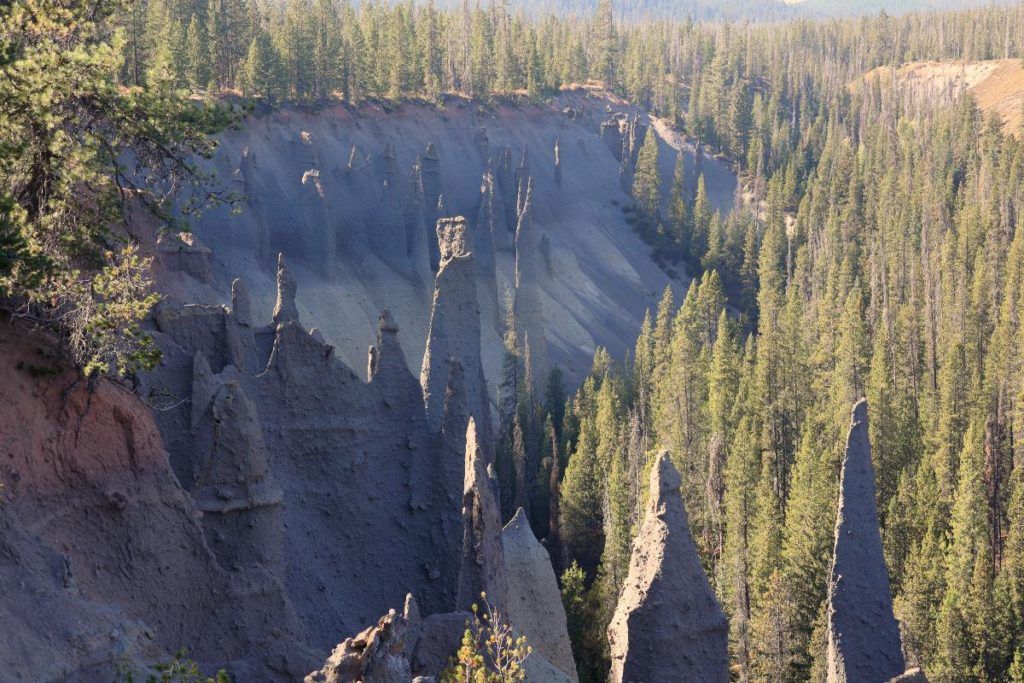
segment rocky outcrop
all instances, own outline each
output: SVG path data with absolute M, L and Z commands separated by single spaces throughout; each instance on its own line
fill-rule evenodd
M 680 492 L 681 478 L 664 449 L 656 458 L 651 469 L 647 510 L 641 529 L 633 545 L 629 571 L 608 630 L 612 666 L 610 680 L 616 683 L 627 682 L 681 681 L 724 682 L 729 681 L 728 630 L 726 620 L 714 596 L 691 537 L 686 512 Z
M 419 636 L 420 616 L 414 597 L 410 593 L 406 598 L 403 611 L 400 615 L 393 609 L 374 626 L 366 629 L 354 637 L 347 639 L 337 646 L 319 671 L 309 674 L 304 679 L 305 683 L 407 683 L 412 680 L 411 659 L 413 648 Z
M 915 667 L 908 670 L 904 673 L 889 680 L 888 683 L 928 683 L 928 679 L 920 668 Z
M 229 364 L 239 368 L 246 368 L 255 363 L 256 351 L 251 330 L 241 328 L 227 309 L 223 306 L 203 305 L 188 305 L 180 307 L 163 307 L 155 314 L 154 319 L 157 330 L 166 335 L 180 346 L 204 353 L 214 371 L 218 372 Z
M 862 399 L 854 407 L 841 474 L 839 503 L 835 532 L 834 555 L 828 587 L 828 641 L 827 660 L 828 682 L 835 683 L 886 681 L 903 673 L 905 668 L 898 625 L 895 619 L 887 569 L 883 552 L 876 506 L 874 476 L 868 432 L 867 401 Z
M 500 612 L 504 611 L 503 598 L 507 593 L 504 564 L 501 543 L 501 523 L 495 485 L 490 474 L 488 465 L 492 458 L 490 453 L 485 453 L 480 442 L 475 421 L 471 418 L 468 423 L 466 438 L 464 491 L 462 505 L 463 527 L 463 546 L 458 588 L 457 608 L 467 610 L 479 601 L 482 593 L 486 593 L 491 606 Z
M 421 383 L 428 422 L 435 431 L 440 431 L 445 414 L 445 399 L 449 376 L 451 359 L 457 359 L 461 366 L 467 413 L 475 418 L 485 449 L 489 446 L 490 409 L 481 359 L 480 336 L 480 319 L 473 254 L 468 249 L 468 233 L 465 219 L 461 217 L 440 219 L 436 224 L 441 262 L 436 278 L 430 324 L 421 373 Z
M 299 322 L 299 316 L 296 304 L 297 284 L 286 264 L 283 253 L 278 253 L 276 282 L 277 286 L 277 298 L 273 313 L 273 321 L 275 326 L 290 321 Z
M 517 632 L 525 637 L 536 653 L 541 655 L 572 681 L 578 680 L 566 625 L 566 617 L 554 571 L 548 553 L 539 542 L 531 529 L 524 510 L 520 508 L 501 534 L 502 555 L 508 593 L 505 600 L 505 617 Z
M 170 271 L 179 271 L 187 273 L 201 283 L 208 284 L 212 282 L 213 278 L 211 261 L 212 255 L 211 250 L 202 244 L 195 235 L 188 233 L 179 233 L 163 232 L 157 237 L 156 246 L 158 257 L 163 265 Z
M 495 188 L 495 181 L 490 164 L 482 176 L 480 190 L 480 204 L 472 235 L 473 252 L 477 281 L 478 296 L 484 320 L 499 327 L 501 317 L 499 308 L 496 261 L 496 240 L 501 239 L 508 245 L 508 233 L 504 226 L 504 209 L 495 203 L 501 200 Z M 501 226 L 499 233 L 495 218 L 499 214 Z
M 197 353 L 192 406 L 197 435 L 197 470 L 192 494 L 198 508 L 204 513 L 203 523 L 212 547 L 222 565 L 229 569 L 251 564 L 280 570 L 282 566 L 280 552 L 282 537 L 280 506 L 283 494 L 270 473 L 265 444 L 255 408 L 236 379 L 214 378 L 207 375 L 208 366 Z M 211 391 L 214 380 L 220 385 Z
M 622 123 L 621 118 L 613 117 L 612 119 L 605 121 L 600 124 L 599 135 L 606 145 L 617 161 L 621 161 L 623 156 L 623 138 L 621 129 Z
M 440 167 L 440 162 L 436 148 L 433 142 L 429 142 L 425 151 L 418 161 L 417 172 L 425 209 L 425 218 L 428 226 L 434 226 L 440 216 L 437 211 L 442 192 L 442 183 Z M 430 265 L 432 270 L 436 271 L 439 266 L 440 256 L 438 245 L 430 239 Z

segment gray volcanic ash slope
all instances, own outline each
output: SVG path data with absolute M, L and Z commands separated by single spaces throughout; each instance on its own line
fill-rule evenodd
M 533 177 L 532 210 L 544 330 L 550 359 L 575 379 L 588 369 L 593 349 L 602 344 L 618 356 L 631 346 L 643 314 L 671 280 L 650 260 L 650 249 L 635 236 L 621 207 L 632 204 L 620 178 L 620 162 L 600 135 L 602 122 L 636 113 L 629 105 L 603 94 L 580 90 L 563 94 L 551 105 L 500 105 L 489 107 L 454 99 L 443 108 L 411 103 L 389 112 L 369 103 L 355 109 L 339 106 L 312 113 L 290 110 L 248 117 L 238 129 L 224 133 L 212 166 L 248 198 L 239 216 L 222 209 L 205 213 L 194 232 L 213 252 L 213 287 L 206 290 L 207 303 L 228 303 L 231 279 L 240 275 L 248 282 L 258 319 L 266 319 L 273 305 L 276 256 L 283 252 L 299 284 L 298 308 L 304 325 L 317 328 L 351 367 L 362 367 L 380 309 L 389 308 L 403 331 L 403 346 L 409 367 L 417 372 L 424 350 L 437 257 L 434 227 L 439 199 L 444 215 L 464 215 L 480 235 L 481 181 L 490 160 L 492 185 L 498 200 L 493 217 L 494 283 L 480 293 L 485 374 L 493 392 L 500 363 L 500 308 L 514 285 L 517 182 L 521 174 Z M 702 165 L 713 201 L 722 208 L 731 203 L 736 181 L 725 166 L 707 158 Z M 670 179 L 676 151 L 662 139 L 662 177 Z M 555 182 L 555 142 L 559 143 L 561 182 Z M 193 286 L 179 298 L 181 303 L 196 301 Z M 692 172 L 692 150 L 686 150 L 687 168 Z

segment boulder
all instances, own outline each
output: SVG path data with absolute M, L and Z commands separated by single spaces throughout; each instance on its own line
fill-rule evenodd
M 643 683 L 678 681 L 725 682 L 729 680 L 728 629 L 725 617 L 714 596 L 690 533 L 687 515 L 680 492 L 681 478 L 664 449 L 656 458 L 651 469 L 647 512 L 638 536 L 634 541 L 628 574 L 608 630 L 611 659 L 611 681 Z

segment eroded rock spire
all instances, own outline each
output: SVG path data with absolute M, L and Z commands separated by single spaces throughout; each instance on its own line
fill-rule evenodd
M 383 372 L 385 373 L 400 372 L 405 369 L 404 356 L 398 338 L 399 328 L 388 309 L 384 309 L 379 316 L 378 323 L 377 344 L 369 349 L 368 368 L 368 380 L 372 381 Z
M 273 317 L 274 324 L 278 325 L 290 321 L 299 322 L 299 317 L 296 304 L 297 284 L 286 264 L 283 253 L 279 253 L 278 258 L 276 281 L 277 285 L 277 297 Z
M 501 541 L 502 530 L 496 493 L 488 469 L 489 456 L 485 452 L 479 439 L 475 420 L 470 418 L 467 426 L 462 510 L 463 522 L 463 549 L 458 584 L 457 609 L 468 609 L 479 602 L 481 594 L 486 591 L 490 605 L 500 611 L 504 609 L 502 601 L 507 592 Z
M 578 679 L 567 628 L 567 621 L 556 578 L 548 553 L 532 531 L 525 511 L 521 506 L 502 531 L 501 542 L 508 593 L 505 603 L 506 617 L 518 633 L 525 635 L 530 645 L 554 667 L 574 682 Z
M 273 568 L 281 564 L 282 531 L 279 507 L 283 497 L 269 470 L 267 451 L 254 404 L 249 399 L 237 380 L 211 376 L 202 354 L 196 353 L 193 398 L 204 403 L 193 406 L 199 459 L 192 493 L 198 508 L 203 511 L 203 523 L 209 537 L 215 541 L 211 546 L 223 565 L 229 568 L 241 565 L 259 564 Z
M 723 682 L 729 681 L 728 625 L 712 591 L 691 536 L 685 507 L 680 493 L 681 477 L 664 449 L 657 455 L 650 474 L 648 506 L 642 526 L 633 546 L 628 575 L 608 631 L 612 663 L 610 680 L 615 683 L 628 682 L 680 681 Z
M 469 415 L 476 418 L 480 437 L 487 448 L 491 443 L 489 434 L 490 420 L 489 403 L 481 358 L 480 335 L 480 317 L 473 255 L 469 250 L 469 236 L 466 220 L 461 217 L 439 219 L 436 226 L 440 259 L 440 267 L 436 276 L 430 323 L 420 376 L 428 422 L 435 431 L 440 431 L 445 414 L 445 393 L 450 372 L 450 359 L 457 359 L 463 371 L 466 405 Z
M 839 502 L 835 532 L 834 555 L 828 587 L 828 625 L 827 674 L 829 683 L 843 683 L 885 681 L 904 673 L 904 668 L 899 629 L 895 619 L 888 574 L 883 552 L 876 506 L 874 477 L 868 433 L 867 401 L 863 399 L 854 406 L 841 473 Z

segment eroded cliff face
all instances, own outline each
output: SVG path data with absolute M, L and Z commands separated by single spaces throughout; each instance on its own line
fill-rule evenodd
M 5 321 L 0 327 L 0 386 L 0 446 L 4 502 L 0 508 L 0 589 L 6 597 L 0 604 L 0 656 L 5 676 L 15 680 L 114 680 L 117 666 L 157 661 L 186 644 L 196 660 L 230 667 L 253 680 L 286 680 L 301 674 L 313 655 L 300 644 L 302 629 L 278 577 L 258 562 L 225 568 L 203 532 L 201 509 L 179 484 L 148 408 L 126 388 L 101 380 L 91 392 L 85 381 L 45 354 L 46 340 L 35 341 Z
M 274 323 L 253 328 L 246 311 L 214 306 L 166 307 L 156 319 L 155 339 L 165 355 L 163 364 L 143 379 L 145 396 L 184 396 L 189 398 L 155 414 L 158 424 L 168 440 L 174 471 L 204 512 L 212 549 L 226 570 L 253 563 L 276 571 L 312 646 L 324 649 L 338 642 L 338 634 L 357 631 L 412 591 L 428 613 L 452 608 L 462 534 L 457 499 L 445 481 L 453 470 L 440 428 L 428 424 L 421 385 L 405 366 L 397 325 L 387 310 L 379 316 L 376 343 L 368 355 L 368 377 L 363 379 L 336 357 L 333 347 L 295 320 L 296 283 L 282 260 L 279 270 Z
M 181 303 L 229 303 L 231 280 L 242 275 L 249 285 L 253 309 L 265 320 L 274 306 L 277 255 L 282 252 L 299 286 L 298 315 L 308 328 L 316 327 L 350 367 L 362 367 L 378 311 L 388 307 L 402 330 L 407 367 L 419 371 L 429 327 L 434 279 L 441 258 L 434 232 L 437 217 L 466 216 L 480 284 L 481 332 L 485 373 L 493 393 L 500 368 L 504 304 L 517 293 L 516 238 L 521 185 L 532 179 L 531 229 L 523 236 L 535 252 L 517 267 L 535 273 L 520 297 L 536 318 L 521 321 L 534 337 L 543 336 L 549 361 L 564 368 L 570 383 L 588 370 L 594 347 L 604 344 L 617 357 L 631 347 L 645 311 L 670 283 L 683 295 L 686 280 L 673 281 L 649 259 L 649 248 L 636 237 L 622 209 L 629 206 L 630 163 L 640 144 L 645 123 L 633 107 L 606 94 L 582 90 L 562 94 L 552 103 L 485 106 L 453 98 L 443 108 L 409 103 L 386 111 L 374 104 L 330 107 L 313 112 L 292 109 L 247 117 L 238 129 L 225 132 L 211 166 L 247 198 L 240 214 L 232 217 L 226 209 L 207 211 L 198 221 L 194 234 L 211 250 L 210 284 L 200 292 L 180 277 L 181 264 L 164 290 L 173 295 L 182 290 Z M 731 203 L 736 181 L 727 168 L 708 158 L 701 165 L 713 201 L 724 207 Z M 669 182 L 680 139 L 662 139 L 662 177 Z M 688 148 L 683 156 L 695 187 L 694 154 Z

